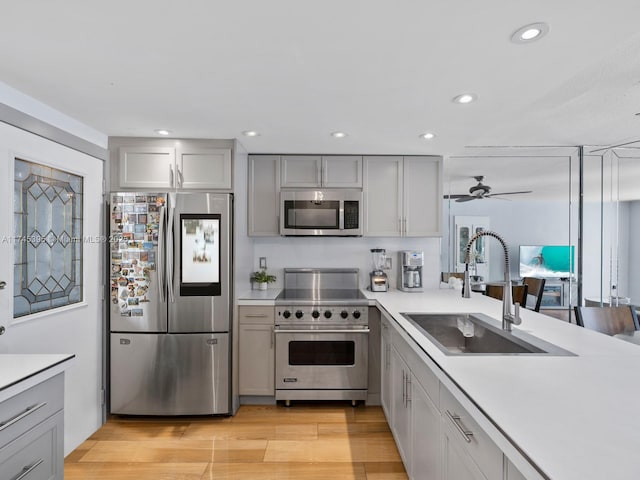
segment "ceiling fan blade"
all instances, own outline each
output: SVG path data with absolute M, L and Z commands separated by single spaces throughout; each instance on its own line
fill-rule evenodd
M 443 198 L 446 199 L 455 199 L 464 198 L 470 196 L 467 194 L 454 194 L 450 195 L 444 195 Z
M 477 199 L 481 198 L 483 197 L 471 195 L 465 195 L 467 196 L 462 196 L 462 197 L 455 200 L 457 202 L 466 202 Z
M 525 194 L 532 193 L 532 191 L 520 191 L 516 192 L 512 192 L 494 193 L 485 195 L 485 197 L 491 197 L 499 195 L 508 195 L 521 194 Z

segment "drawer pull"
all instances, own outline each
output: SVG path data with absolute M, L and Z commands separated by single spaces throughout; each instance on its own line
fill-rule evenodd
M 0 431 L 5 429 L 31 414 L 43 407 L 47 405 L 47 402 L 44 402 L 28 408 L 23 412 L 10 419 L 5 422 L 0 422 Z
M 19 475 L 13 478 L 13 480 L 19 480 L 26 479 L 29 474 L 34 470 L 41 464 L 45 461 L 41 459 L 36 462 L 30 466 L 26 466 L 24 467 Z
M 473 432 L 467 430 L 462 424 L 460 420 L 460 416 L 454 415 L 448 410 L 445 411 L 450 420 L 452 421 L 456 428 L 465 439 L 466 443 L 471 443 L 471 438 L 469 438 L 473 436 Z
M 267 314 L 245 314 L 244 316 L 248 318 L 266 318 L 267 316 Z

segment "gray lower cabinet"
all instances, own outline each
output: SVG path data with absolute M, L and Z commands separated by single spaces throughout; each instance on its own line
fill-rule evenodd
M 381 382 L 382 404 L 406 470 L 411 479 L 439 479 L 440 465 L 440 413 L 432 397 L 438 402 L 439 383 L 435 377 L 418 370 L 421 360 L 395 330 L 387 316 L 383 313 L 381 323 L 382 327 L 381 338 Z
M 273 306 L 239 306 L 239 394 L 249 396 L 275 396 L 275 355 L 274 334 L 275 310 Z
M 383 312 L 381 323 L 381 395 L 383 408 L 407 472 L 411 480 L 537 480 L 541 478 L 528 463 L 522 465 L 528 470 L 526 475 L 519 472 L 481 425 L 487 425 L 487 420 L 459 390 L 448 379 L 434 362 L 426 355 L 394 320 Z
M 409 391 L 411 380 L 410 381 L 411 372 L 396 349 L 392 347 L 391 352 L 391 368 L 392 390 L 391 404 L 393 431 L 398 449 L 407 470 L 409 470 L 411 463 L 411 407 Z
M 391 360 L 392 338 L 393 331 L 388 320 L 383 315 L 381 318 L 381 352 L 380 356 L 381 360 L 381 403 L 384 413 L 389 421 L 391 418 L 391 401 L 392 393 L 391 370 Z
M 440 393 L 440 407 L 442 419 L 443 467 L 443 480 L 482 479 L 500 479 L 503 475 L 503 456 L 501 451 L 483 430 L 468 411 L 457 401 L 452 393 L 441 384 Z
M 10 480 L 61 480 L 63 475 L 63 399 L 64 377 L 61 373 L 0 403 L 0 478 Z
M 440 412 L 418 380 L 411 383 L 411 400 L 413 416 L 412 421 L 411 443 L 412 447 L 411 478 L 425 480 L 440 479 L 440 438 L 438 434 L 440 427 Z

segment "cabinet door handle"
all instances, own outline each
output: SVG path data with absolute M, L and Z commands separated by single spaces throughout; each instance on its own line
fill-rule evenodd
M 405 235 L 406 236 L 408 231 L 407 226 L 407 218 L 405 217 L 403 217 L 403 235 Z
M 26 479 L 29 474 L 34 470 L 41 464 L 45 461 L 43 459 L 39 459 L 38 461 L 29 466 L 25 466 L 18 475 L 19 476 L 13 477 L 13 480 L 19 480 Z
M 43 407 L 47 405 L 47 402 L 42 402 L 42 403 L 29 407 L 21 413 L 13 417 L 6 421 L 0 422 L 0 432 L 4 430 L 17 422 L 38 410 Z
M 411 392 L 410 394 L 411 380 L 410 375 L 408 372 L 405 377 L 405 381 L 406 385 L 405 389 L 406 393 L 405 396 L 406 398 L 405 403 L 405 407 L 408 408 L 410 403 L 411 403 Z
M 271 347 L 269 348 L 273 349 L 275 344 L 275 327 L 271 327 Z
M 404 406 L 406 403 L 406 389 L 405 391 L 406 386 L 405 377 L 405 373 L 403 369 L 402 372 L 402 401 Z
M 467 443 L 471 443 L 471 437 L 473 436 L 473 432 L 469 431 L 462 425 L 461 421 L 460 416 L 452 414 L 449 410 L 446 410 L 446 414 L 453 423 L 459 432 L 464 438 Z
M 182 187 L 184 183 L 184 177 L 182 169 L 181 169 L 177 166 L 176 165 L 177 179 L 178 187 Z

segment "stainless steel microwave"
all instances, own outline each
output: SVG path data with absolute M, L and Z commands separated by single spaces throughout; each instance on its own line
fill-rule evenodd
M 331 189 L 325 190 L 294 190 L 280 191 L 280 234 L 284 236 L 362 236 L 363 232 L 363 193 L 359 190 Z

